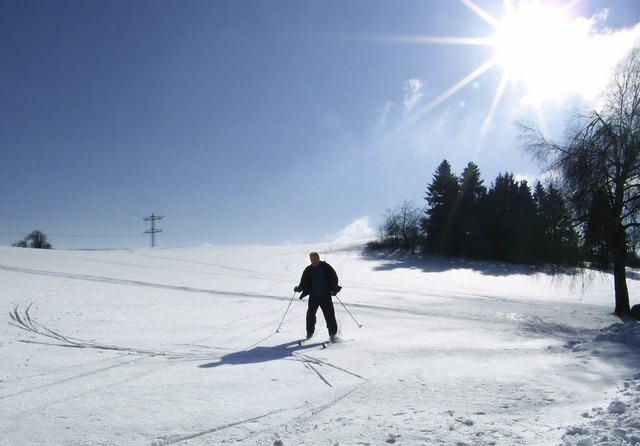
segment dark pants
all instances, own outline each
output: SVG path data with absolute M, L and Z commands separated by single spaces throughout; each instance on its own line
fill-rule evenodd
M 316 314 L 319 306 L 323 313 L 329 334 L 331 336 L 335 335 L 338 330 L 334 309 L 331 297 L 331 295 L 323 298 L 314 297 L 310 297 L 308 301 L 308 308 L 306 316 L 306 326 L 307 334 L 311 334 L 315 332 Z

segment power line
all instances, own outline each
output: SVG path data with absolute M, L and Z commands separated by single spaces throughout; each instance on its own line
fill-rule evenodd
M 130 234 L 76 234 L 54 233 L 50 233 L 46 231 L 47 237 L 70 238 L 129 238 L 140 237 Z M 26 232 L 16 232 L 0 231 L 0 235 L 24 236 Z
M 160 233 L 163 231 L 155 228 L 155 221 L 163 218 L 163 216 L 155 216 L 152 212 L 152 215 L 148 217 L 143 218 L 143 221 L 150 221 L 151 223 L 151 227 L 149 230 L 145 231 L 145 234 L 150 234 L 150 246 L 155 249 L 156 243 L 156 238 L 155 234 Z

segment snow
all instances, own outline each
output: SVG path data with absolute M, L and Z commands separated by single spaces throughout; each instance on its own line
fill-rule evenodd
M 555 277 L 513 265 L 366 253 L 361 244 L 344 243 L 315 246 L 211 246 L 165 249 L 70 251 L 0 247 L 0 300 L 7 323 L 0 326 L 0 444 L 5 445 L 388 445 L 640 445 L 639 324 L 613 316 L 612 276 L 598 273 L 589 277 Z M 324 349 L 320 344 L 328 338 L 320 311 L 315 338 L 300 347 L 297 342 L 305 333 L 306 300 L 300 301 L 292 293 L 313 249 L 337 269 L 343 289 L 335 303 L 340 328 L 339 341 Z M 632 275 L 629 280 L 630 296 L 637 296 L 640 284 Z

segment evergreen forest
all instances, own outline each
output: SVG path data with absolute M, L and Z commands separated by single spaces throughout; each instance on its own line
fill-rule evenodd
M 454 173 L 446 158 L 437 168 L 426 190 L 424 206 L 420 207 L 411 202 L 406 202 L 394 209 L 387 210 L 376 241 L 369 245 L 373 248 L 399 248 L 411 251 L 447 256 L 511 262 L 525 264 L 547 264 L 573 266 L 585 261 L 591 262 L 602 268 L 607 268 L 610 262 L 605 244 L 601 243 L 603 222 L 598 220 L 598 214 L 592 214 L 590 221 L 582 225 L 576 225 L 571 208 L 560 189 L 551 182 L 544 184 L 539 181 L 531 187 L 526 180 L 516 180 L 511 173 L 499 174 L 489 187 L 485 186 L 478 165 L 470 161 L 459 176 Z

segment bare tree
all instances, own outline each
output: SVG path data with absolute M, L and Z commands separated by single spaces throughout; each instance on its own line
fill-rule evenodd
M 421 222 L 422 210 L 418 208 L 410 201 L 405 201 L 402 205 L 394 209 L 387 209 L 384 221 L 380 229 L 380 239 L 383 244 L 393 246 L 397 246 L 410 250 L 413 254 L 420 242 L 421 234 L 420 228 Z
M 577 116 L 568 129 L 566 143 L 559 144 L 546 140 L 536 127 L 529 125 L 521 126 L 525 150 L 542 162 L 546 169 L 560 175 L 563 187 L 568 194 L 576 212 L 576 222 L 586 228 L 594 209 L 593 203 L 598 199 L 600 216 L 597 222 L 605 229 L 600 231 L 605 240 L 601 240 L 609 254 L 613 265 L 615 300 L 615 312 L 620 315 L 630 311 L 628 287 L 626 281 L 626 268 L 627 254 L 632 244 L 632 236 L 640 226 L 638 218 L 640 209 L 640 48 L 636 48 L 616 68 L 605 92 L 600 107 L 583 116 Z
M 15 243 L 11 246 L 17 247 L 21 247 L 43 249 L 50 249 L 52 248 L 51 244 L 47 241 L 47 237 L 42 231 L 37 230 L 32 232 L 22 240 Z

